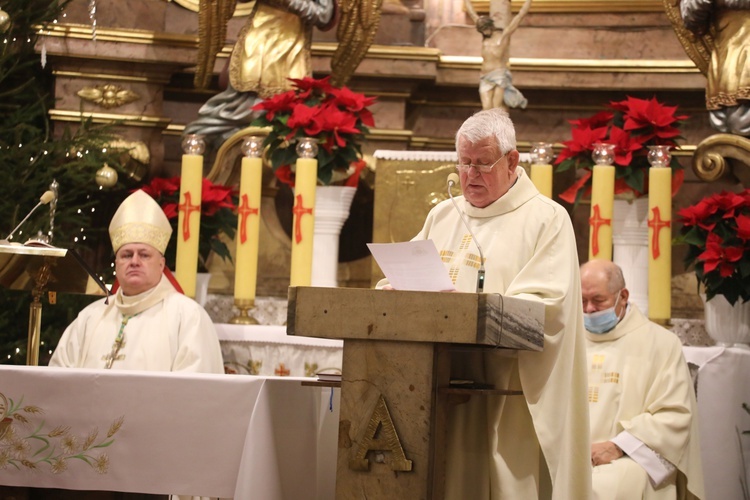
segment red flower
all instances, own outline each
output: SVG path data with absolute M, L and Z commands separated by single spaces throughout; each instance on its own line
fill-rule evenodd
M 736 266 L 732 264 L 739 261 L 742 257 L 743 253 L 743 247 L 727 246 L 721 246 L 724 242 L 719 236 L 714 233 L 709 233 L 706 242 L 706 250 L 697 257 L 699 260 L 704 262 L 704 272 L 707 273 L 714 271 L 718 266 L 721 277 L 728 277 L 732 275 Z
M 656 137 L 662 139 L 672 139 L 679 136 L 679 130 L 673 126 L 676 122 L 686 119 L 686 115 L 675 115 L 678 106 L 667 106 L 660 103 L 654 98 L 647 100 L 640 99 L 628 96 L 626 100 L 618 102 L 612 102 L 611 106 L 615 109 L 623 112 L 625 118 L 624 129 L 630 131 L 642 129 L 650 129 L 643 136 L 644 142 Z M 667 141 L 662 144 L 671 144 L 671 141 Z
M 718 210 L 718 205 L 714 204 L 708 199 L 703 199 L 695 205 L 683 209 L 678 212 L 678 214 L 682 219 L 682 224 L 686 226 L 691 226 L 698 225 L 704 229 L 711 231 L 715 225 L 715 223 L 706 226 L 705 221 Z
M 735 221 L 737 225 L 737 236 L 744 241 L 750 240 L 750 215 L 741 214 L 736 217 Z
M 588 118 L 573 120 L 569 120 L 567 121 L 576 128 L 589 128 L 594 129 L 608 126 L 613 117 L 613 113 L 608 111 L 601 111 Z
M 573 185 L 564 192 L 559 195 L 561 199 L 569 203 L 575 203 L 577 194 L 578 191 L 583 188 L 592 176 L 592 172 L 588 169 Z
M 563 142 L 567 146 L 556 159 L 555 164 L 559 164 L 568 158 L 572 158 L 584 154 L 590 159 L 594 144 L 603 140 L 607 133 L 608 129 L 604 127 L 593 129 L 585 127 L 583 128 L 575 128 L 571 130 L 572 140 Z
M 286 169 L 276 175 L 281 181 L 292 184 L 294 176 L 285 171 L 296 158 L 295 143 L 303 137 L 314 137 L 319 145 L 318 162 L 318 180 L 325 185 L 333 180 L 339 182 L 342 176 L 333 174 L 349 172 L 351 165 L 362 156 L 360 143 L 365 137 L 369 126 L 374 126 L 373 114 L 366 108 L 374 103 L 375 99 L 354 92 L 346 87 L 338 88 L 331 86 L 328 77 L 318 80 L 313 78 L 291 79 L 294 89 L 282 95 L 274 97 L 257 105 L 252 109 L 267 111 L 252 122 L 254 126 L 270 127 L 271 131 L 263 142 L 268 148 L 271 165 L 275 172 L 282 168 Z
M 631 164 L 633 152 L 640 150 L 643 146 L 642 141 L 637 138 L 632 136 L 624 130 L 614 126 L 610 129 L 610 137 L 608 142 L 615 145 L 615 154 L 614 163 L 626 167 Z

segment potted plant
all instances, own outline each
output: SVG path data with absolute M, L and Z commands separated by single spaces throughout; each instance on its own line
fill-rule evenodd
M 739 193 L 723 192 L 705 197 L 697 203 L 678 212 L 682 226 L 674 242 L 688 245 L 688 250 L 685 259 L 685 265 L 694 269 L 699 284 L 705 295 L 706 330 L 718 342 L 747 344 L 750 340 L 750 188 Z M 730 321 L 728 325 L 719 324 L 725 320 Z
M 576 168 L 578 178 L 575 183 L 560 195 L 561 200 L 571 203 L 577 203 L 586 195 L 590 194 L 593 165 L 592 154 L 595 144 L 604 142 L 614 144 L 615 193 L 626 197 L 637 198 L 648 192 L 648 146 L 657 145 L 677 146 L 677 141 L 680 137 L 679 126 L 688 116 L 677 114 L 677 106 L 666 106 L 654 98 L 646 100 L 628 96 L 625 100 L 610 102 L 608 109 L 589 117 L 570 121 L 572 140 L 562 142 L 565 146 L 555 161 L 557 173 Z M 669 166 L 673 172 L 673 194 L 681 186 L 684 176 L 683 166 L 673 157 Z
M 365 164 L 361 159 L 361 144 L 374 122 L 373 116 L 368 107 L 375 102 L 375 98 L 366 97 L 345 87 L 337 88 L 329 84 L 330 77 L 315 79 L 310 77 L 302 79 L 290 79 L 294 88 L 264 100 L 254 106 L 253 110 L 263 113 L 251 123 L 255 126 L 268 127 L 270 131 L 264 142 L 274 173 L 280 181 L 289 185 L 294 186 L 294 166 L 298 156 L 294 146 L 297 140 L 303 137 L 316 138 L 319 147 L 318 158 L 318 181 L 320 185 L 344 184 L 356 187 L 359 174 Z
M 204 177 L 202 185 L 198 272 L 207 272 L 207 260 L 212 251 L 224 260 L 232 258 L 228 247 L 219 237 L 221 233 L 225 234 L 229 239 L 233 239 L 237 228 L 236 199 L 236 194 L 233 188 L 215 184 Z M 173 228 L 173 235 L 177 234 L 178 209 L 180 189 L 180 176 L 168 178 L 154 177 L 149 183 L 140 188 L 155 199 L 159 203 Z M 174 271 L 176 252 L 176 245 L 168 245 L 165 255 L 168 266 Z

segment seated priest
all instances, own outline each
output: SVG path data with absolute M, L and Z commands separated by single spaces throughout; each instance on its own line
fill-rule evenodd
M 124 370 L 184 371 L 211 373 L 223 373 L 223 362 L 218 338 L 212 321 L 200 305 L 177 290 L 174 279 L 165 267 L 164 253 L 172 232 L 171 226 L 161 208 L 147 193 L 138 190 L 126 198 L 115 213 L 108 229 L 115 254 L 115 266 L 118 289 L 110 298 L 97 301 L 84 308 L 63 334 L 49 364 L 53 366 L 88 368 L 108 368 Z
M 676 335 L 648 320 L 635 305 L 628 302 L 629 294 L 620 268 L 610 261 L 593 260 L 580 267 L 589 370 L 589 406 L 591 430 L 591 462 L 593 466 L 593 490 L 598 499 L 686 499 L 705 498 L 699 444 L 695 393 L 680 341 Z
M 545 304 L 543 352 L 496 349 L 482 353 L 464 352 L 453 356 L 451 377 L 492 384 L 495 389 L 515 391 L 524 395 L 478 395 L 450 408 L 447 436 L 445 498 L 478 500 L 551 498 L 562 500 L 591 498 L 584 334 L 575 236 L 569 216 L 563 207 L 539 193 L 519 163 L 514 126 L 506 112 L 498 108 L 478 112 L 464 122 L 456 134 L 457 166 L 463 196 L 456 198 L 458 209 L 447 199 L 432 209 L 416 239 L 431 239 L 436 244 L 458 292 L 476 292 L 480 254 L 484 255 L 486 273 L 484 291 Z M 472 231 L 461 221 L 461 211 Z M 377 286 L 391 288 L 384 280 Z

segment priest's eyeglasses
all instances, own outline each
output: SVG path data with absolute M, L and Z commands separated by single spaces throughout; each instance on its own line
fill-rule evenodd
M 474 164 L 462 164 L 460 163 L 456 164 L 456 167 L 459 172 L 467 172 L 472 167 L 479 172 L 485 174 L 490 173 L 496 164 L 507 155 L 503 154 L 494 163 L 490 165 Z

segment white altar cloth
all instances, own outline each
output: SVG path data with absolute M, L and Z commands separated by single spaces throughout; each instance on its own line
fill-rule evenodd
M 682 349 L 688 362 L 698 366 L 697 385 L 697 395 L 701 454 L 703 466 L 706 500 L 743 499 L 740 478 L 750 479 L 750 435 L 741 435 L 742 431 L 750 430 L 750 415 L 741 408 L 743 403 L 750 403 L 750 349 L 717 347 L 686 347 Z M 740 445 L 744 453 L 744 470 Z
M 282 500 L 303 498 L 332 499 L 335 488 L 336 440 L 338 424 L 338 401 L 328 410 L 330 390 L 301 386 L 301 379 L 219 375 L 0 366 L 0 484 L 11 486 L 194 495 L 242 499 Z
M 286 326 L 216 324 L 226 371 L 230 373 L 271 376 L 314 377 L 318 371 L 340 372 L 342 365 L 343 340 L 286 335 Z

